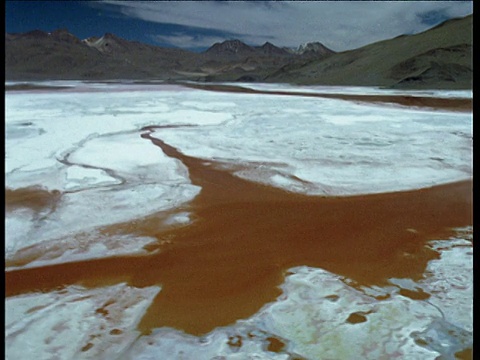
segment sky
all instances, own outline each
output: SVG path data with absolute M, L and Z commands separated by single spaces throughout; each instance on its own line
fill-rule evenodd
M 92 1 L 10 1 L 6 0 L 6 33 L 20 33 L 37 29 L 48 31 L 65 28 L 80 39 L 111 33 L 123 38 L 159 46 L 176 47 L 196 51 L 203 51 L 215 43 L 236 38 L 250 45 L 261 45 L 269 41 L 277 46 L 297 48 L 300 44 L 318 41 L 334 51 L 343 51 L 357 48 L 371 43 L 405 34 L 413 34 L 426 30 L 447 19 L 465 16 L 473 12 L 473 1 L 122 1 L 114 0 Z

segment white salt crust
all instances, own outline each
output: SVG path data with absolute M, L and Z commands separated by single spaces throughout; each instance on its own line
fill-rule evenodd
M 159 328 L 150 335 L 140 337 L 124 355 L 124 359 L 158 359 L 171 357 L 189 360 L 200 359 L 289 359 L 296 357 L 314 360 L 333 359 L 422 359 L 453 358 L 456 352 L 472 347 L 473 303 L 473 293 L 472 228 L 460 229 L 457 237 L 447 240 L 431 241 L 429 246 L 440 251 L 440 258 L 429 263 L 424 279 L 416 283 L 410 280 L 396 281 L 392 278 L 392 286 L 367 288 L 355 288 L 350 280 L 317 268 L 299 267 L 290 269 L 282 287 L 283 293 L 276 301 L 267 305 L 251 318 L 237 321 L 234 325 L 217 329 L 202 337 L 195 337 L 170 328 Z M 432 296 L 425 300 L 414 300 L 400 294 L 402 286 L 413 291 L 423 290 Z M 279 350 L 271 351 L 272 338 L 279 339 L 284 346 Z
M 137 338 L 140 334 L 135 328 L 160 288 L 154 286 L 141 289 L 130 287 L 123 283 L 113 286 L 89 290 L 78 286 L 70 286 L 60 290 L 47 293 L 35 293 L 9 297 L 5 303 L 6 316 L 5 327 L 5 351 L 6 359 L 36 359 L 40 360 L 61 359 L 117 359 Z
M 219 162 L 242 177 L 292 191 L 309 194 L 345 195 L 413 189 L 468 178 L 472 175 L 472 114 L 353 104 L 348 101 L 267 95 L 216 93 L 160 85 L 145 88 L 135 85 L 70 83 L 68 92 L 6 92 L 6 187 L 12 189 L 40 186 L 48 190 L 58 190 L 64 193 L 56 208 L 36 212 L 22 207 L 6 214 L 6 257 L 35 258 L 25 266 L 32 266 L 141 252 L 156 238 L 123 236 L 101 237 L 96 230 L 101 226 L 140 218 L 157 211 L 164 212 L 164 226 L 189 224 L 190 212 L 177 208 L 194 198 L 201 189 L 191 184 L 186 167 L 175 159 L 169 158 L 148 140 L 140 138 L 141 128 L 148 125 L 174 125 L 178 127 L 158 129 L 154 135 L 188 155 Z M 320 269 L 301 267 L 293 269 L 282 287 L 284 295 L 250 318 L 198 338 L 167 328 L 158 329 L 148 336 L 139 337 L 134 327 L 160 288 L 135 289 L 124 284 L 93 290 L 75 287 L 43 294 L 37 293 L 6 298 L 6 358 L 99 358 L 100 354 L 108 354 L 107 358 L 144 359 L 178 358 L 189 359 L 287 359 L 293 355 L 310 359 L 364 359 L 395 358 L 433 359 L 441 355 L 448 357 L 471 342 L 473 291 L 471 229 L 463 229 L 455 239 L 434 241 L 429 245 L 440 252 L 441 257 L 429 263 L 424 279 L 416 284 L 408 279 L 391 279 L 391 287 L 362 289 L 352 287 L 348 280 Z M 427 300 L 413 300 L 399 294 L 401 288 L 426 291 L 432 296 Z M 277 352 L 269 351 L 270 338 L 279 339 L 285 346 Z M 356 323 L 346 321 L 353 312 L 367 321 Z M 389 299 L 379 301 L 375 296 L 387 294 Z M 342 88 L 345 93 L 355 93 L 357 89 Z M 435 93 L 434 96 L 454 96 L 449 93 Z M 102 307 L 115 317 L 105 317 Z

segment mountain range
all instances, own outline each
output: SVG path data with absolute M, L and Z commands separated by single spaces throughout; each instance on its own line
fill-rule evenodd
M 198 53 L 180 49 L 160 47 L 123 39 L 107 32 L 102 36 L 80 40 L 65 29 L 60 29 L 50 33 L 39 30 L 18 34 L 5 33 L 5 80 L 54 80 L 66 79 L 91 80 L 124 79 L 177 81 L 181 80 L 204 81 L 253 81 L 307 84 L 373 86 L 412 88 L 471 88 L 473 71 L 472 50 L 473 27 L 472 15 L 462 18 L 449 20 L 419 34 L 405 35 L 371 44 L 354 50 L 335 52 L 319 42 L 304 44 L 295 49 L 278 47 L 268 42 L 260 46 L 250 46 L 239 40 L 230 40 L 214 44 L 204 52 Z

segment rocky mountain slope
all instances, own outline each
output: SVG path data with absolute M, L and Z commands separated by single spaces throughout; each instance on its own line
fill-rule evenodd
M 335 53 L 323 46 L 308 53 L 303 53 L 278 47 L 269 42 L 259 46 L 250 46 L 238 40 L 228 40 L 221 43 L 217 43 L 213 45 L 202 54 L 203 63 L 199 66 L 199 70 L 208 73 L 204 80 L 211 81 L 261 81 L 273 72 L 286 65 L 292 65 L 302 63 L 307 59 L 314 57 L 318 59 L 327 57 Z
M 144 79 L 152 77 L 167 78 L 175 74 L 175 70 L 183 66 L 177 61 L 192 57 L 189 52 L 182 50 L 157 47 L 122 39 L 112 34 L 106 34 L 99 38 L 91 38 L 81 41 L 66 30 L 59 30 L 49 33 L 37 30 L 28 33 L 20 34 L 6 34 L 5 43 L 6 79 L 113 79 L 132 78 Z
M 238 40 L 229 40 L 213 45 L 202 54 L 179 49 L 159 47 L 123 39 L 111 34 L 80 40 L 66 30 L 57 30 L 51 33 L 36 30 L 22 34 L 5 34 L 5 70 L 6 80 L 75 79 L 84 80 L 127 79 L 193 80 L 198 81 L 257 81 L 308 84 L 378 86 L 416 88 L 470 88 L 472 77 L 472 15 L 465 18 L 450 20 L 422 33 L 402 36 L 368 45 L 358 49 L 336 53 L 318 42 L 301 45 L 295 50 L 278 47 L 268 42 L 260 46 L 250 46 Z
M 37 30 L 22 34 L 5 34 L 6 80 L 60 79 L 151 79 L 174 80 L 186 79 L 191 80 L 236 80 L 242 78 L 247 81 L 260 80 L 279 68 L 287 64 L 292 64 L 307 57 L 302 54 L 287 51 L 268 42 L 261 46 L 256 47 L 250 46 L 238 40 L 230 40 L 215 44 L 203 53 L 197 53 L 179 49 L 154 46 L 123 39 L 109 33 L 99 37 L 91 37 L 81 41 L 66 30 L 62 29 L 49 33 Z M 322 51 L 317 54 L 319 58 L 329 55 L 334 51 L 326 52 Z M 316 56 L 314 52 L 311 56 Z
M 424 32 L 413 35 L 405 35 L 368 45 L 358 49 L 337 53 L 327 58 L 312 61 L 306 64 L 298 65 L 288 65 L 271 74 L 264 80 L 274 82 L 289 82 L 305 84 L 379 86 L 408 88 L 471 88 L 473 71 L 472 50 L 472 23 L 473 17 L 470 15 L 463 18 L 450 20 Z

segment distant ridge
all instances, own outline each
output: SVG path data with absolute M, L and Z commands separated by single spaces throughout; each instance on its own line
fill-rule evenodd
M 319 42 L 308 43 L 300 45 L 297 49 L 290 49 L 278 47 L 269 42 L 265 42 L 262 46 L 250 46 L 237 39 L 216 43 L 209 48 L 204 52 L 205 54 L 222 56 L 233 55 L 238 57 L 243 56 L 249 56 L 253 54 L 258 55 L 295 56 L 306 56 L 310 57 L 315 56 L 319 58 L 336 53 L 333 50 L 329 49 Z
M 265 55 L 272 55 L 287 56 L 291 53 L 285 49 L 281 48 L 278 47 L 269 42 L 265 42 L 262 46 L 256 48 Z
M 414 35 L 404 35 L 388 40 L 380 41 L 357 49 L 334 54 L 319 60 L 314 60 L 306 64 L 288 64 L 268 76 L 264 81 L 273 82 L 287 82 L 303 84 L 374 86 L 421 89 L 436 88 L 461 89 L 471 89 L 473 72 L 472 48 L 473 30 L 473 15 L 449 20 L 430 29 Z
M 214 44 L 204 52 L 207 54 L 220 55 L 233 54 L 238 55 L 242 55 L 242 56 L 251 54 L 255 52 L 254 48 L 247 45 L 239 40 L 236 39 L 232 40 L 227 40 L 223 42 Z
M 227 40 L 223 42 L 216 43 L 206 50 L 204 53 L 210 55 L 216 55 L 220 56 L 233 55 L 238 57 L 255 55 L 260 56 L 262 55 L 267 56 L 273 55 L 274 56 L 291 56 L 293 53 L 286 50 L 278 47 L 269 42 L 265 42 L 262 46 L 250 46 L 239 40 L 235 39 L 236 40 Z
M 322 43 L 318 42 L 310 42 L 300 45 L 295 51 L 296 54 L 305 56 L 314 57 L 324 57 L 336 53 L 332 50 L 323 45 Z
M 202 54 L 174 48 L 166 48 L 123 39 L 111 33 L 80 40 L 65 29 L 59 29 L 50 33 L 40 30 L 35 30 L 21 34 L 5 34 L 5 80 L 42 80 L 68 79 L 89 80 L 120 79 L 158 79 L 170 81 L 186 80 L 201 81 L 254 81 L 308 84 L 373 86 L 413 88 L 471 88 L 473 71 L 472 58 L 472 15 L 463 18 L 449 20 L 419 34 L 405 35 L 371 44 L 358 49 L 336 53 L 318 41 L 301 45 L 296 49 L 280 48 L 269 42 L 259 46 L 250 46 L 237 39 L 215 43 Z
M 6 79 L 120 79 L 148 79 L 213 81 L 217 80 L 226 81 L 260 81 L 270 73 L 284 65 L 303 59 L 301 55 L 291 52 L 267 42 L 260 46 L 250 46 L 237 39 L 214 44 L 202 54 L 174 48 L 165 48 L 123 39 L 111 33 L 106 33 L 100 37 L 94 36 L 81 40 L 77 38 L 65 29 L 61 29 L 48 33 L 40 30 L 36 30 L 22 34 L 5 34 Z M 319 58 L 325 54 L 318 54 Z

